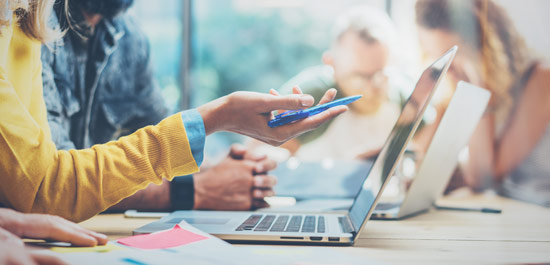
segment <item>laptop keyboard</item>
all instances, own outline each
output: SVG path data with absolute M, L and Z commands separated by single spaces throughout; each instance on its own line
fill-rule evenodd
M 324 216 L 316 216 L 310 215 L 306 216 L 296 215 L 278 215 L 280 216 L 272 215 L 253 214 L 248 218 L 239 226 L 236 229 L 236 231 L 256 231 L 263 232 L 267 231 L 274 232 L 290 232 L 325 233 L 326 229 L 325 218 Z

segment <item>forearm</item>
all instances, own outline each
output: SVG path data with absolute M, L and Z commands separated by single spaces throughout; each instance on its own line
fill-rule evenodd
M 231 115 L 222 110 L 227 109 L 228 99 L 229 95 L 217 99 L 201 106 L 197 108 L 197 110 L 203 119 L 205 132 L 206 135 L 209 135 L 217 131 L 227 130 L 228 116 Z
M 13 165 L 2 165 L 4 176 L 16 176 L 3 183 L 3 193 L 7 196 L 1 200 L 9 206 L 24 212 L 38 212 L 54 214 L 76 221 L 82 221 L 104 210 L 110 206 L 144 188 L 151 182 L 159 184 L 163 178 L 170 179 L 176 175 L 184 175 L 198 171 L 197 165 L 192 155 L 180 114 L 176 114 L 163 121 L 158 125 L 144 128 L 131 135 L 104 145 L 97 145 L 85 150 L 56 151 L 52 142 L 42 138 L 36 152 L 23 152 L 32 156 L 20 161 L 14 161 L 4 157 L 2 161 Z M 6 187 L 21 187 L 16 192 Z M 29 149 L 28 145 L 14 150 Z M 2 146 L 2 150 L 7 150 L 8 146 Z M 14 167 L 13 162 L 21 162 Z
M 170 197 L 170 182 L 168 180 L 164 179 L 161 185 L 150 184 L 144 189 L 137 192 L 129 197 L 124 199 L 118 203 L 110 207 L 106 212 L 122 212 L 127 210 L 132 209 L 143 211 L 168 211 L 172 209 Z
M 491 185 L 494 180 L 495 173 L 494 170 L 494 132 L 492 124 L 492 116 L 484 116 L 472 136 L 468 147 L 469 153 L 469 157 L 465 169 L 466 173 L 464 179 L 467 185 L 475 190 L 480 190 Z

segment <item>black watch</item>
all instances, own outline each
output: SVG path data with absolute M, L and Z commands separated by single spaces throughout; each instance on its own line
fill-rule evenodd
M 188 210 L 193 209 L 194 203 L 194 186 L 193 175 L 187 175 L 185 176 L 175 177 L 170 184 L 170 198 L 173 211 L 174 210 Z

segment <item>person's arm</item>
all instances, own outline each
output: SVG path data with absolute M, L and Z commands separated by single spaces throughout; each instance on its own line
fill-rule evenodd
M 539 66 L 526 86 L 522 95 L 519 99 L 518 106 L 510 118 L 510 121 L 501 138 L 495 145 L 495 155 L 494 174 L 497 181 L 501 181 L 507 174 L 519 165 L 530 154 L 546 131 L 550 123 L 550 68 L 545 69 Z
M 464 178 L 465 184 L 475 190 L 481 190 L 492 185 L 493 168 L 494 158 L 494 114 L 488 113 L 483 116 L 473 133 L 468 146 L 468 152 L 469 156 L 464 168 L 465 173 Z
M 83 150 L 57 151 L 51 139 L 46 117 L 46 110 L 42 95 L 42 83 L 39 44 L 34 42 L 32 51 L 36 54 L 32 73 L 18 73 L 32 78 L 33 94 L 26 97 L 20 96 L 8 80 L 5 69 L 0 68 L 0 112 L 3 113 L 0 128 L 0 147 L 1 153 L 0 164 L 2 180 L 0 199 L 4 205 L 26 212 L 39 212 L 56 214 L 71 220 L 80 221 L 88 218 L 100 212 L 109 206 L 145 187 L 151 182 L 160 183 L 163 178 L 171 179 L 174 175 L 185 175 L 199 171 L 194 159 L 183 122 L 180 114 L 172 115 L 155 126 L 147 127 L 117 141 Z M 22 101 L 30 102 L 34 106 L 30 109 L 37 113 L 33 117 Z
M 190 141 L 180 113 L 172 115 L 156 125 L 143 128 L 130 135 L 109 143 L 82 150 L 58 151 L 51 139 L 42 92 L 40 44 L 34 41 L 24 39 L 24 34 L 19 31 L 20 40 L 17 47 L 29 53 L 31 64 L 20 63 L 11 73 L 22 86 L 30 86 L 33 90 L 13 86 L 4 67 L 0 66 L 0 112 L 2 116 L 0 123 L 0 173 L 2 177 L 0 203 L 24 212 L 45 212 L 59 215 L 67 219 L 79 221 L 87 219 L 151 183 L 160 184 L 163 178 L 171 180 L 173 176 L 190 174 L 198 171 L 198 164 L 195 160 L 192 150 L 197 141 Z M 313 97 L 305 95 L 276 96 L 251 92 L 237 92 L 206 104 L 193 111 L 202 119 L 205 135 L 222 130 L 244 134 L 274 145 L 279 145 L 291 138 L 316 127 L 348 109 L 344 106 L 334 107 L 320 114 L 278 128 L 271 128 L 266 124 L 272 117 L 271 111 L 278 109 L 297 109 L 312 106 Z M 1 42 L 7 51 L 6 42 L 11 36 L 5 30 Z
M 280 96 L 251 92 L 239 91 L 210 102 L 197 108 L 197 110 L 203 118 L 206 135 L 219 131 L 227 131 L 242 134 L 272 145 L 278 146 L 289 140 L 299 135 L 317 128 L 325 122 L 348 110 L 347 106 L 339 106 L 331 108 L 319 114 L 305 118 L 290 124 L 274 128 L 268 127 L 268 121 L 273 118 L 272 111 L 281 109 L 288 110 L 302 109 L 313 106 L 314 100 L 310 95 L 300 95 L 296 94 L 290 95 Z M 333 94 L 334 90 L 330 90 L 326 93 Z
M 0 227 L 9 233 L 7 235 L 11 241 L 18 238 L 39 239 L 52 240 L 71 243 L 76 246 L 86 246 L 105 245 L 107 242 L 107 236 L 90 230 L 85 229 L 74 223 L 66 220 L 57 216 L 40 214 L 25 214 L 6 208 L 0 208 Z
M 276 183 L 277 178 L 266 173 L 276 168 L 276 162 L 260 155 L 252 153 L 243 146 L 236 144 L 231 147 L 227 157 L 219 163 L 194 175 L 175 177 L 171 182 L 165 181 L 159 186 L 151 184 L 146 188 L 127 198 L 109 209 L 109 211 L 123 211 L 129 209 L 134 209 L 144 211 L 160 211 L 197 209 L 208 210 L 248 210 L 267 206 L 263 197 L 273 196 L 273 187 Z
M 527 85 L 522 95 L 519 99 L 518 106 L 511 115 L 508 123 L 500 139 L 495 140 L 494 123 L 494 113 L 489 112 L 482 119 L 469 144 L 469 158 L 465 178 L 467 185 L 475 189 L 485 188 L 493 183 L 502 181 L 505 176 L 522 162 L 534 148 L 550 123 L 550 97 L 550 73 L 537 72 Z

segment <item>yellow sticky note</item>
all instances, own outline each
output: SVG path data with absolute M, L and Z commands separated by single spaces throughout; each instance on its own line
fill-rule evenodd
M 123 249 L 122 247 L 112 244 L 108 244 L 103 246 L 87 247 L 54 247 L 49 250 L 51 250 L 55 252 L 62 253 L 86 252 L 107 252 L 115 250 Z

